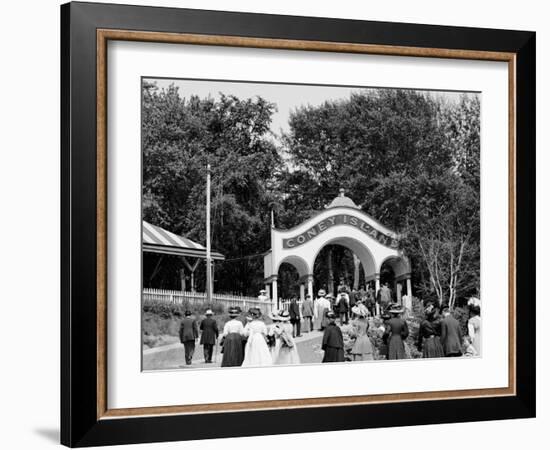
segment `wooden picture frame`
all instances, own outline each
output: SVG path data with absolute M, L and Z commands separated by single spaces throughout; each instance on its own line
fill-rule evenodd
M 529 32 L 313 18 L 85 3 L 69 3 L 61 7 L 61 143 L 61 202 L 62 206 L 61 253 L 61 389 L 61 442 L 69 446 L 82 446 L 337 430 L 436 423 L 534 417 L 535 409 L 535 33 Z M 118 40 L 354 53 L 506 61 L 509 68 L 509 322 L 509 384 L 507 388 L 347 397 L 334 397 L 253 402 L 124 409 L 108 409 L 106 368 L 107 316 L 106 300 L 107 246 L 106 212 L 107 130 L 106 104 L 107 44 L 108 40 Z

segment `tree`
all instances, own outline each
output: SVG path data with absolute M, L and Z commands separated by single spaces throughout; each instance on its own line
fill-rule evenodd
M 443 147 L 444 136 L 437 122 L 438 104 L 431 98 L 415 91 L 383 89 L 379 90 L 367 90 L 352 94 L 349 99 L 327 102 L 317 107 L 309 106 L 298 108 L 290 118 L 290 131 L 284 138 L 285 149 L 291 158 L 290 168 L 281 175 L 281 182 L 289 199 L 284 208 L 298 208 L 305 211 L 320 209 L 337 195 L 339 188 L 344 187 L 349 195 L 367 212 L 374 213 L 379 211 L 369 211 L 372 199 L 369 193 L 376 184 L 376 180 L 393 172 L 413 173 L 418 172 L 435 173 L 441 165 L 451 165 L 449 150 Z M 399 225 L 395 219 L 390 225 Z
M 144 219 L 203 244 L 205 243 L 205 198 L 206 167 L 209 162 L 212 167 L 212 247 L 230 259 L 232 264 L 218 264 L 215 273 L 216 283 L 228 290 L 253 294 L 263 278 L 261 258 L 249 259 L 248 255 L 261 253 L 268 247 L 269 231 L 269 205 L 274 197 L 269 187 L 273 168 L 280 164 L 280 158 L 270 133 L 270 125 L 275 106 L 260 97 L 245 99 L 220 94 L 218 99 L 193 96 L 184 99 L 175 86 L 160 91 L 154 84 L 144 83 L 143 90 L 143 214 Z
M 143 83 L 143 218 L 203 244 L 205 239 L 205 190 L 206 164 L 212 164 L 212 243 L 214 249 L 225 254 L 227 262 L 216 267 L 215 277 L 217 289 L 255 295 L 263 280 L 263 252 L 269 248 L 270 211 L 274 209 L 277 227 L 290 228 L 310 217 L 313 212 L 321 210 L 344 188 L 362 210 L 403 235 L 401 246 L 412 262 L 415 290 L 424 298 L 454 305 L 459 298 L 475 294 L 479 289 L 479 98 L 474 95 L 464 95 L 455 102 L 445 96 L 398 89 L 361 90 L 339 101 L 328 101 L 318 106 L 301 106 L 290 114 L 288 131 L 279 143 L 269 130 L 275 105 L 259 97 L 244 99 L 219 94 L 216 98 L 182 97 L 174 86 L 160 91 L 154 84 Z M 333 249 L 338 268 L 344 275 L 354 273 L 352 255 L 337 246 Z M 315 262 L 315 273 L 328 274 L 326 257 Z M 296 274 L 280 277 L 294 280 Z
M 298 108 L 290 118 L 290 131 L 283 142 L 291 160 L 290 167 L 281 173 L 280 183 L 283 191 L 289 194 L 282 202 L 280 222 L 293 227 L 313 210 L 319 210 L 334 197 L 340 187 L 344 187 L 363 210 L 403 235 L 402 246 L 412 263 L 415 288 L 425 297 L 454 305 L 457 297 L 470 295 L 479 289 L 479 100 L 474 96 L 462 96 L 458 102 L 448 101 L 444 98 L 413 91 L 384 89 L 363 91 L 351 95 L 349 99 L 327 102 L 319 106 Z

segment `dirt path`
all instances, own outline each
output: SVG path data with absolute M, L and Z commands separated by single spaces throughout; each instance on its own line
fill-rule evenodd
M 215 351 L 214 363 L 210 364 L 204 363 L 203 347 L 197 344 L 192 365 L 189 366 L 185 364 L 184 349 L 182 344 L 176 343 L 143 351 L 143 370 L 166 370 L 183 369 L 187 370 L 200 368 L 207 369 L 215 368 L 221 365 L 222 356 L 220 353 L 219 345 Z M 322 333 L 315 330 L 315 332 L 305 333 L 300 337 L 295 339 L 301 362 L 302 363 L 320 363 L 323 357 L 323 353 L 320 348 Z

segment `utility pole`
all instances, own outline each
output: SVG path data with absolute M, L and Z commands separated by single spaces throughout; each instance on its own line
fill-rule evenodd
M 210 227 L 210 205 L 211 201 L 210 198 L 211 171 L 211 167 L 209 163 L 207 167 L 206 200 L 206 268 L 206 292 L 207 300 L 210 304 L 212 301 L 212 282 L 211 259 L 211 247 L 210 236 L 211 232 Z

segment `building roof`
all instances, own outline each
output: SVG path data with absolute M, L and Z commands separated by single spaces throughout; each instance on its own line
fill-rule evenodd
M 150 252 L 201 258 L 206 258 L 206 248 L 200 244 L 182 236 L 177 235 L 158 226 L 153 225 L 143 220 L 142 233 L 142 245 L 143 251 Z M 211 253 L 212 259 L 221 260 L 225 259 L 224 255 L 213 251 Z
M 331 203 L 327 206 L 326 205 L 326 209 L 338 207 L 349 207 L 357 209 L 360 209 L 354 202 L 350 197 L 345 196 L 345 192 L 344 188 L 339 190 L 339 195 L 333 199 Z

